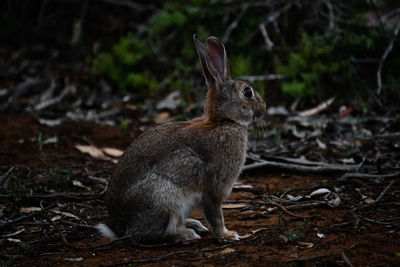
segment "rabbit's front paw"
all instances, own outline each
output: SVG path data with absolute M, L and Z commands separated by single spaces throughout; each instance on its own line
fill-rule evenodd
M 227 230 L 226 227 L 220 236 L 221 238 L 233 240 L 239 240 L 240 238 L 240 236 L 236 233 L 238 232 Z

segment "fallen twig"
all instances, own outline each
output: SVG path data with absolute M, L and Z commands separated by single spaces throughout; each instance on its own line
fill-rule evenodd
M 341 251 L 341 256 L 344 261 L 345 262 L 347 266 L 352 267 L 353 267 L 353 266 L 344 252 L 345 251 Z
M 222 41 L 223 43 L 227 43 L 231 34 L 232 31 L 237 27 L 239 22 L 243 16 L 246 12 L 248 8 L 248 5 L 244 4 L 241 10 L 241 11 L 234 21 L 228 26 L 224 33 L 223 38 L 222 36 Z
M 337 179 L 336 178 L 336 182 L 344 182 L 351 178 L 356 178 L 364 180 L 371 180 L 379 178 L 383 179 L 388 178 L 393 178 L 400 177 L 400 172 L 388 174 L 370 174 L 366 173 L 350 172 L 351 173 L 346 173 Z
M 331 105 L 334 101 L 335 99 L 336 98 L 332 97 L 327 100 L 323 102 L 314 108 L 299 112 L 299 115 L 302 116 L 309 117 L 307 116 L 312 116 L 317 114 L 321 111 L 325 109 Z
M 293 163 L 301 165 L 312 166 L 330 166 L 331 164 L 323 162 L 318 161 L 314 161 L 308 160 L 304 157 L 297 158 L 293 158 L 280 156 L 265 156 L 264 159 L 266 160 L 277 161 L 281 161 L 289 163 Z M 347 166 L 357 166 L 355 165 L 344 165 Z
M 343 172 L 352 171 L 356 170 L 357 166 L 355 165 L 348 165 L 326 164 L 318 166 L 307 166 L 296 164 L 277 162 L 262 160 L 262 161 L 244 166 L 242 170 L 245 171 L 261 168 L 270 167 L 278 168 L 293 172 L 308 173 L 322 173 Z
M 89 193 L 56 193 L 45 195 L 35 195 L 27 196 L 27 198 L 46 199 L 68 199 L 84 201 L 89 200 L 96 199 L 102 197 L 104 193 L 104 191 L 103 189 L 102 193 L 97 194 Z
M 393 185 L 396 181 L 395 180 L 391 180 L 390 182 L 384 189 L 376 199 L 372 202 L 359 207 L 354 208 L 353 211 L 364 209 L 372 206 L 379 202 L 387 192 Z
M 129 260 L 124 262 L 114 263 L 107 266 L 118 266 L 131 264 L 136 263 L 150 263 L 162 261 L 167 259 L 173 256 L 185 254 L 194 255 L 192 256 L 197 256 L 200 254 L 199 253 L 212 251 L 221 250 L 230 246 L 241 243 L 239 240 L 238 242 L 234 242 L 217 247 L 213 248 L 207 248 L 199 249 L 192 251 L 188 250 L 174 251 L 157 258 L 137 259 Z
M 13 165 L 8 171 L 1 176 L 0 177 L 0 186 L 3 182 L 4 181 L 5 181 L 13 170 L 14 170 L 15 167 Z
M 400 29 L 400 21 L 399 21 L 393 33 L 393 35 L 391 39 L 380 60 L 376 76 L 377 76 L 377 94 L 380 95 L 382 90 L 382 79 L 381 74 L 384 62 L 391 51 L 393 47 L 395 41 Z
M 391 133 L 381 134 L 375 135 L 375 137 L 382 138 L 389 138 L 396 137 L 400 137 L 400 132 L 394 132 L 396 133 Z
M 295 217 L 306 218 L 310 218 L 313 216 L 307 216 L 307 215 L 305 216 L 297 214 L 294 213 L 288 210 L 287 208 L 280 204 L 271 200 L 270 200 L 266 202 L 266 204 L 270 204 L 278 207 L 284 211 L 285 212 Z
M 7 223 L 0 224 L 0 229 L 1 229 L 14 224 L 30 218 L 38 214 L 37 212 L 34 212 L 30 213 L 30 214 L 19 217 L 18 218 L 11 221 L 5 222 Z

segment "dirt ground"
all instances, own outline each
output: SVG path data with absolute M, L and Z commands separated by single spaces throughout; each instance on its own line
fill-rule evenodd
M 358 179 L 354 179 L 343 185 L 334 181 L 342 174 L 338 173 L 322 175 L 301 175 L 285 173 L 275 169 L 261 168 L 243 173 L 224 207 L 225 221 L 228 229 L 236 230 L 243 238 L 239 241 L 214 240 L 209 233 L 203 239 L 190 242 L 144 246 L 127 239 L 125 244 L 111 243 L 91 227 L 104 219 L 106 214 L 104 198 L 105 183 L 110 177 L 114 164 L 110 159 L 96 159 L 75 149 L 76 144 L 123 149 L 141 132 L 120 129 L 120 127 L 100 125 L 93 122 L 66 120 L 59 125 L 51 127 L 39 123 L 38 119 L 26 113 L 7 110 L 0 113 L 0 176 L 4 177 L 1 184 L 1 207 L 0 241 L 2 266 L 134 266 L 138 265 L 149 266 L 225 265 L 234 266 L 400 266 L 400 241 L 399 237 L 400 215 L 399 209 L 400 184 L 381 179 L 371 184 Z M 329 200 L 326 193 L 309 195 L 322 187 L 331 192 Z M 194 211 L 193 218 L 201 219 L 200 212 Z M 339 196 L 339 200 L 332 201 L 332 196 Z M 303 195 L 298 202 L 292 199 Z M 3 175 L 13 167 L 10 175 Z M 56 136 L 57 142 L 51 139 Z

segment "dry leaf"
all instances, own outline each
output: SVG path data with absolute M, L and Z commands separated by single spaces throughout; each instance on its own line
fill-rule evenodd
M 22 243 L 22 241 L 20 239 L 8 238 L 7 241 L 17 243 Z
M 80 218 L 73 214 L 68 212 L 59 211 L 59 210 L 52 209 L 49 211 L 56 213 L 56 214 L 60 214 L 67 217 L 73 218 L 79 220 L 80 220 Z
M 53 144 L 58 142 L 58 137 L 56 136 L 49 138 L 44 141 L 43 140 L 43 144 Z
M 238 209 L 243 208 L 248 206 L 247 204 L 243 203 L 226 203 L 228 204 L 223 204 L 222 207 L 224 209 Z
M 241 240 L 244 239 L 254 236 L 252 234 L 248 233 L 248 234 L 241 236 L 240 237 Z
M 125 107 L 126 108 L 134 111 L 138 109 L 138 106 L 133 104 L 126 104 Z
M 307 248 L 311 248 L 315 245 L 312 243 L 308 242 L 298 241 L 297 244 L 302 247 Z
M 53 222 L 61 219 L 61 216 L 59 215 L 57 215 L 51 218 L 52 223 Z
M 310 197 L 316 196 L 324 194 L 328 194 L 332 192 L 329 189 L 325 188 L 321 188 L 319 189 L 318 189 L 312 192 L 309 196 Z
M 0 203 L 0 218 L 3 217 L 4 213 L 4 211 L 6 208 L 6 206 L 5 205 L 1 205 Z
M 113 159 L 105 155 L 102 150 L 94 146 L 84 145 L 75 145 L 75 148 L 79 150 L 80 152 L 89 154 L 92 157 L 98 159 L 107 160 L 112 162 L 116 164 L 118 160 L 114 159 Z
M 238 182 L 234 184 L 233 188 L 236 189 L 252 189 L 253 187 L 252 185 L 240 183 Z
M 0 237 L 10 237 L 15 236 L 25 231 L 25 228 L 23 228 L 15 232 L 3 235 Z
M 159 102 L 158 102 L 156 106 L 157 110 L 168 109 L 176 109 L 181 103 L 181 99 L 180 92 L 178 91 L 173 91 L 164 99 Z
M 245 215 L 249 215 L 257 213 L 256 212 L 252 210 L 246 210 L 242 212 L 239 214 Z
M 75 262 L 80 262 L 84 260 L 84 258 L 83 257 L 80 257 L 76 258 L 65 258 L 64 261 Z
M 288 200 L 293 201 L 297 201 L 303 198 L 303 196 L 298 196 L 294 197 L 293 195 L 289 194 L 285 195 L 287 196 Z
M 79 150 L 80 152 L 89 154 L 91 157 L 99 159 L 104 159 L 106 158 L 103 152 L 98 148 L 94 146 L 86 145 L 75 145 L 75 148 Z
M 278 210 L 278 208 L 276 207 L 271 207 L 267 209 L 267 212 L 271 213 L 272 212 Z
M 72 183 L 74 186 L 80 187 L 86 189 L 87 191 L 91 191 L 91 188 L 84 185 L 78 180 L 73 180 Z
M 102 151 L 106 154 L 113 157 L 117 157 L 117 158 L 122 156 L 123 155 L 123 151 L 119 149 L 115 148 L 111 148 L 107 147 L 106 148 L 102 148 Z
M 215 257 L 216 256 L 220 254 L 230 254 L 236 251 L 237 250 L 235 250 L 231 248 L 226 248 L 218 252 L 205 253 L 207 254 L 205 255 L 209 258 Z
M 287 243 L 289 240 L 287 237 L 287 236 L 281 234 L 281 235 L 278 236 L 285 242 L 283 243 Z
M 21 207 L 20 212 L 23 213 L 28 213 L 40 211 L 43 210 L 39 207 Z
M 268 228 L 261 228 L 251 231 L 252 234 L 255 234 L 261 231 L 268 230 Z
M 226 248 L 221 251 L 220 250 L 220 254 L 229 254 L 234 252 L 237 250 L 227 247 L 229 248 Z
M 170 118 L 170 114 L 167 112 L 162 112 L 158 114 L 154 117 L 154 121 L 158 124 L 165 122 Z
M 62 120 L 63 119 L 56 119 L 52 120 L 44 119 L 39 119 L 40 124 L 41 124 L 52 127 L 52 126 L 56 126 L 61 124 Z
M 369 204 L 375 202 L 373 201 L 376 201 L 371 198 L 365 198 L 364 201 L 365 203 Z

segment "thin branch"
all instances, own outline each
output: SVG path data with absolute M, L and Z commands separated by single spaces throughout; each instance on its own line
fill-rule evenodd
M 354 208 L 352 211 L 354 211 L 364 209 L 372 206 L 379 202 L 388 191 L 393 185 L 395 182 L 395 180 L 391 180 L 390 182 L 381 193 L 376 199 L 372 202 L 359 207 Z
M 396 8 L 396 9 L 391 10 L 386 13 L 385 14 L 381 16 L 382 22 L 385 22 L 390 18 L 397 13 L 400 13 L 400 8 Z
M 380 95 L 382 90 L 382 79 L 381 74 L 384 62 L 386 59 L 389 53 L 392 51 L 394 43 L 399 32 L 400 28 L 400 21 L 399 21 L 393 33 L 393 35 L 391 39 L 389 44 L 383 54 L 379 63 L 379 65 L 376 76 L 377 76 L 377 94 Z
M 276 22 L 277 18 L 281 16 L 284 12 L 288 11 L 293 5 L 293 3 L 289 2 L 291 3 L 288 3 L 284 6 L 271 14 L 268 15 L 265 21 L 259 24 L 259 29 L 260 29 L 262 34 L 265 40 L 264 32 L 263 32 L 265 28 L 265 33 L 266 33 L 267 35 L 265 26 L 266 27 L 268 24 Z M 250 36 L 249 40 L 250 39 L 252 39 L 256 33 L 256 31 L 254 31 Z M 270 42 L 271 40 L 270 41 L 268 36 L 267 38 Z M 268 2 L 267 0 L 266 2 Z M 267 46 L 268 48 L 268 45 Z
M 231 34 L 232 31 L 237 27 L 239 22 L 246 12 L 248 8 L 248 5 L 244 5 L 242 8 L 240 13 L 234 21 L 229 25 L 225 31 L 225 32 L 222 38 L 222 43 L 227 43 Z
M 137 3 L 132 1 L 124 0 L 102 0 L 102 1 L 107 3 L 112 4 L 119 6 L 124 7 L 137 11 L 144 11 L 153 10 L 155 9 L 153 5 L 143 4 Z
M 280 204 L 276 202 L 270 200 L 266 202 L 266 204 L 270 204 L 275 206 L 281 209 L 285 212 L 295 217 L 306 218 L 310 218 L 313 216 L 305 216 L 294 213 L 288 210 L 287 208 Z
M 333 97 L 332 97 L 327 100 L 323 102 L 317 106 L 311 109 L 300 112 L 299 113 L 300 116 L 312 116 L 327 108 L 328 107 L 334 102 L 335 98 Z
M 351 166 L 343 165 L 329 164 L 318 166 L 307 166 L 295 164 L 269 161 L 263 160 L 263 161 L 251 164 L 244 166 L 242 170 L 245 171 L 261 168 L 269 167 L 273 167 L 278 168 L 292 172 L 307 173 L 307 174 L 312 173 L 324 173 L 341 172 L 352 171 L 356 170 L 357 166 L 349 165 Z
M 204 252 L 220 250 L 236 244 L 240 244 L 242 242 L 234 242 L 219 247 L 198 249 L 193 251 L 188 250 L 174 251 L 166 254 L 157 258 L 134 259 L 123 262 L 114 263 L 106 266 L 118 266 L 132 264 L 137 263 L 135 264 L 146 263 L 150 263 L 162 261 L 166 260 L 172 257 L 173 256 L 179 255 L 186 254 L 194 256 L 198 256 L 200 252 Z
M 81 193 L 65 192 L 59 193 L 54 193 L 46 195 L 31 195 L 26 197 L 26 198 L 39 199 L 70 199 L 78 201 L 83 201 L 95 199 L 102 197 L 104 195 L 101 193 Z M 104 191 L 105 190 L 101 191 L 104 192 Z
M 269 51 L 271 51 L 273 46 L 274 46 L 274 44 L 269 37 L 265 24 L 261 23 L 259 24 L 259 28 L 263 36 L 265 44 L 266 44 L 266 49 Z
M 389 178 L 393 178 L 400 177 L 400 172 L 387 174 L 371 174 L 365 173 L 351 172 L 345 174 L 336 180 L 338 182 L 344 182 L 351 178 L 356 178 L 364 180 L 371 180 L 381 178 L 379 179 Z
M 0 186 L 3 182 L 4 181 L 5 181 L 13 170 L 14 170 L 15 167 L 13 165 L 8 171 L 1 176 L 0 177 Z
M 325 1 L 325 3 L 328 9 L 329 13 L 329 28 L 332 29 L 334 28 L 334 15 L 332 5 L 330 2 L 331 1 Z
M 348 258 L 344 252 L 343 250 L 341 253 L 342 260 L 343 259 L 348 267 L 353 267 L 352 263 L 350 262 Z
M 238 77 L 238 79 L 247 81 L 252 82 L 257 81 L 274 80 L 282 79 L 286 76 L 285 75 L 279 74 L 269 74 L 269 75 L 251 76 L 242 76 Z
M 280 9 L 268 16 L 265 22 L 263 23 L 265 26 L 273 22 L 285 12 L 289 10 L 292 6 L 293 5 L 292 3 L 288 3 Z

